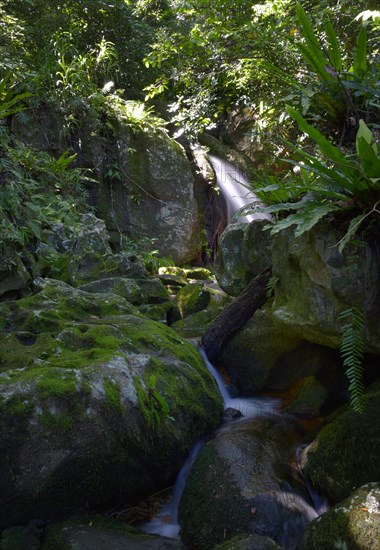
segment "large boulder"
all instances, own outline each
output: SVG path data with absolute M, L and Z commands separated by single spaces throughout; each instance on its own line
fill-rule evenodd
M 80 126 L 75 134 L 63 136 L 62 129 L 64 122 L 60 113 L 50 105 L 45 105 L 37 111 L 32 125 L 26 125 L 16 118 L 12 118 L 12 130 L 26 144 L 36 149 L 46 151 L 54 156 L 58 156 L 69 149 L 77 153 L 75 166 L 91 171 L 93 179 L 87 188 L 88 201 L 95 209 L 97 216 L 104 219 L 114 245 L 121 248 L 125 234 L 135 240 L 144 239 L 152 242 L 153 247 L 158 249 L 161 256 L 170 256 L 177 263 L 185 262 L 197 257 L 200 230 L 198 216 L 198 208 L 194 191 L 194 175 L 184 148 L 163 130 L 148 123 L 141 129 L 138 120 L 134 126 L 132 121 L 122 122 L 113 117 L 105 122 L 107 138 L 99 132 L 99 128 L 94 126 L 94 118 L 83 110 L 79 110 Z M 141 110 L 142 106 L 136 103 L 136 108 Z M 112 132 L 108 131 L 111 124 Z
M 170 300 L 169 294 L 161 281 L 157 278 L 141 279 L 122 277 L 112 277 L 94 281 L 78 287 L 82 290 L 92 293 L 99 293 L 103 292 L 116 294 L 122 297 L 128 302 L 134 305 L 151 304 L 157 304 L 167 302 Z
M 44 542 L 44 550 L 126 550 L 177 550 L 184 549 L 184 545 L 180 541 L 163 537 L 148 535 L 144 533 L 138 532 L 136 528 L 129 527 L 122 523 L 100 517 L 95 515 L 81 518 L 74 518 L 61 524 L 54 525 L 49 529 Z M 15 550 L 17 549 L 6 548 L 3 550 Z
M 35 286 L 37 293 L 17 301 L 0 304 L 1 323 L 0 356 L 0 412 L 1 426 L 0 449 L 0 526 L 4 527 L 36 518 L 46 519 L 83 508 L 103 508 L 110 505 L 123 505 L 166 486 L 171 483 L 183 459 L 197 440 L 219 423 L 222 407 L 217 387 L 197 350 L 164 325 L 137 315 L 133 306 L 116 294 L 88 293 L 58 281 L 38 280 Z
M 286 392 L 293 388 L 292 395 L 287 397 L 295 398 L 296 388 L 300 389 L 299 385 L 306 378 L 314 377 L 316 385 L 321 384 L 320 389 L 326 388 L 325 396 L 327 399 L 327 393 L 336 395 L 341 388 L 343 371 L 340 367 L 340 361 L 337 353 L 330 349 L 300 340 L 292 335 L 288 335 L 282 326 L 278 326 L 271 310 L 272 304 L 268 303 L 256 312 L 254 316 L 234 335 L 227 342 L 218 356 L 217 366 L 226 369 L 235 385 L 245 394 L 265 390 Z
M 366 483 L 380 480 L 380 426 L 378 421 L 380 413 L 380 384 L 376 383 L 367 393 L 364 399 L 364 413 L 360 414 L 348 409 L 342 410 L 335 414 L 329 424 L 322 429 L 315 439 L 304 451 L 302 461 L 304 472 L 321 491 L 336 501 L 344 499 L 355 489 Z
M 272 263 L 271 249 L 272 245 L 272 239 L 267 231 L 263 231 L 263 227 L 268 224 L 268 220 L 256 220 L 250 223 L 238 223 L 228 225 L 221 237 L 219 241 L 217 262 L 216 267 L 216 275 L 221 288 L 230 295 L 237 296 L 243 290 L 250 280 L 263 271 L 271 267 Z
M 380 483 L 369 483 L 357 489 L 347 498 L 308 525 L 298 550 L 325 550 L 329 548 L 341 548 L 347 550 L 372 550 L 380 548 Z
M 364 313 L 367 325 L 367 352 L 380 353 L 380 326 L 378 322 L 380 310 L 380 295 L 378 291 L 378 282 L 380 267 L 380 249 L 376 243 L 349 244 L 342 254 L 338 249 L 338 244 L 343 235 L 339 230 L 325 222 L 321 222 L 311 231 L 296 238 L 292 229 L 281 232 L 273 242 L 273 276 L 278 279 L 275 289 L 275 298 L 273 306 L 273 314 L 279 327 L 298 338 L 339 349 L 342 335 L 344 322 L 339 320 L 338 314 L 350 307 L 355 307 Z
M 115 124 L 115 133 L 106 145 L 112 162 L 103 154 L 99 155 L 99 139 L 94 138 L 87 130 L 82 137 L 82 149 L 86 149 L 86 161 L 93 169 L 98 183 L 90 188 L 90 197 L 96 206 L 99 216 L 104 219 L 115 245 L 121 245 L 124 234 L 136 240 L 143 239 L 151 241 L 153 247 L 159 250 L 160 255 L 171 257 L 177 264 L 189 261 L 198 255 L 197 249 L 199 234 L 198 208 L 194 191 L 194 177 L 190 163 L 182 146 L 161 130 L 147 127 L 144 132 L 135 128 L 133 132 L 124 124 Z
M 304 528 L 317 514 L 310 504 L 306 490 L 296 470 L 290 466 L 296 444 L 296 436 L 291 426 L 277 418 L 264 417 L 229 424 L 204 446 L 194 464 L 189 476 L 181 502 L 179 514 L 182 540 L 192 549 L 208 549 L 240 534 L 254 534 L 271 538 L 278 544 L 293 548 Z

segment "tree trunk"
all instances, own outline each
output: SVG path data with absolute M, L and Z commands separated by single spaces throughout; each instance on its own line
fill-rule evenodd
M 248 284 L 240 294 L 231 304 L 227 305 L 219 316 L 215 320 L 202 338 L 202 345 L 206 353 L 208 358 L 211 362 L 215 360 L 230 337 L 240 329 L 266 301 L 267 297 L 267 285 L 271 276 L 271 270 L 269 269 L 260 274 Z

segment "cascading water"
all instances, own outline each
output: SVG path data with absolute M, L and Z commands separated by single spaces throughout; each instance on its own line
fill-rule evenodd
M 261 201 L 253 192 L 249 190 L 249 185 L 245 177 L 237 167 L 225 160 L 212 155 L 208 156 L 214 170 L 216 179 L 216 183 L 221 191 L 226 202 L 227 207 L 228 223 L 231 223 L 232 216 L 241 208 L 251 204 L 262 205 Z M 240 216 L 236 221 L 245 222 L 250 222 L 259 219 L 267 219 L 271 218 L 267 214 L 259 213 Z
M 201 440 L 195 445 L 180 471 L 177 477 L 170 502 L 164 505 L 153 519 L 139 526 L 147 533 L 175 539 L 180 539 L 180 526 L 178 522 L 178 512 L 180 503 L 191 468 L 206 441 Z M 220 374 L 208 360 L 204 352 L 200 350 L 209 371 L 216 381 L 224 403 L 225 410 L 231 408 L 240 411 L 242 417 L 222 426 L 223 431 L 240 425 L 239 421 L 248 422 L 261 417 L 272 417 L 275 422 L 280 422 L 284 415 L 278 411 L 280 399 L 259 397 L 252 398 L 233 397 Z M 283 482 L 283 493 L 278 495 L 278 506 L 285 504 L 288 508 L 292 503 L 299 512 L 300 505 L 302 509 L 302 519 L 295 511 L 292 515 L 293 519 L 284 523 L 281 543 L 284 547 L 292 550 L 296 547 L 296 543 L 306 524 L 328 509 L 327 501 L 319 496 L 305 479 L 305 490 L 309 492 L 310 498 L 309 503 L 287 487 L 287 481 Z
M 147 533 L 152 534 L 156 534 L 170 538 L 179 538 L 180 527 L 178 523 L 178 510 L 180 502 L 190 470 L 205 442 L 201 440 L 197 442 L 181 469 L 177 477 L 170 502 L 166 503 L 155 517 L 151 520 L 141 525 L 140 528 Z M 272 414 L 277 415 L 276 407 L 280 404 L 279 399 L 258 397 L 252 398 L 233 397 L 218 371 L 215 368 L 208 360 L 206 355 L 201 348 L 200 352 L 210 373 L 214 378 L 217 384 L 222 397 L 225 409 L 232 408 L 241 412 L 243 419 L 250 419 Z

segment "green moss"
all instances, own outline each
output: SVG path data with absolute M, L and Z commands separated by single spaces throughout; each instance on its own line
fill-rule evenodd
M 197 268 L 187 268 L 183 270 L 185 274 L 186 277 L 190 279 L 203 280 L 209 280 L 213 278 L 211 271 L 205 268 L 199 267 Z
M 324 550 L 328 548 L 341 548 L 367 550 L 371 550 L 380 546 L 380 511 L 379 507 L 380 499 L 380 493 L 379 484 L 371 483 L 358 489 L 349 497 L 312 522 L 306 529 L 299 550 Z
M 15 394 L 5 402 L 5 400 L 2 400 L 6 409 L 7 413 L 13 416 L 22 416 L 20 417 L 27 416 L 31 412 L 34 406 L 30 399 L 25 398 L 25 396 Z
M 105 394 L 106 405 L 117 410 L 117 411 L 121 411 L 121 407 L 120 396 L 121 391 L 120 387 L 118 383 L 112 380 L 106 379 L 103 383 Z
M 181 533 L 182 539 L 190 548 L 194 548 L 207 550 L 229 538 L 249 531 L 249 525 L 252 517 L 249 507 L 243 505 L 238 490 L 234 485 L 233 481 L 225 479 L 228 466 L 215 451 L 212 440 L 201 451 L 191 470 L 180 506 L 179 516 L 181 527 Z M 213 505 L 207 505 L 212 499 Z
M 208 306 L 210 301 L 211 295 L 209 291 L 204 288 L 203 284 L 199 283 L 187 285 L 180 290 L 177 295 L 177 301 L 178 307 L 182 317 L 195 313 L 204 309 Z
M 54 432 L 59 431 L 66 431 L 68 432 L 74 427 L 75 423 L 74 419 L 68 414 L 54 414 L 48 411 L 44 410 L 40 416 L 39 414 L 39 422 L 45 429 L 50 430 Z
M 62 377 L 58 378 L 55 372 L 48 369 L 43 369 L 44 376 L 39 378 L 37 382 L 36 388 L 42 398 L 57 397 L 70 397 L 76 394 L 76 380 L 72 374 L 67 373 Z
M 347 497 L 354 488 L 378 478 L 380 470 L 380 425 L 378 420 L 380 416 L 380 385 L 378 384 L 368 391 L 364 399 L 364 413 L 360 414 L 348 409 L 343 411 L 321 430 L 316 439 L 308 448 L 304 465 L 305 473 L 312 479 L 313 483 L 326 494 L 337 500 Z

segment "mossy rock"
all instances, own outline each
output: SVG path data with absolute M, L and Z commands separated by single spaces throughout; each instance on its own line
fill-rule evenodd
M 372 550 L 380 548 L 380 483 L 372 482 L 359 488 L 347 498 L 316 519 L 306 529 L 299 550 L 325 550 L 329 548 L 339 548 L 347 550 Z
M 171 293 L 174 289 L 176 291 L 173 293 L 177 293 L 179 289 L 185 286 L 189 283 L 187 279 L 183 277 L 177 275 L 171 274 L 159 274 L 158 277 L 163 284 L 168 288 Z
M 273 540 L 268 537 L 252 534 L 251 535 L 243 534 L 243 535 L 235 537 L 227 541 L 220 545 L 214 546 L 212 550 L 277 550 L 281 550 L 281 547 L 276 544 Z
M 184 269 L 180 267 L 176 266 L 166 266 L 164 267 L 160 267 L 158 271 L 159 275 L 171 275 L 175 277 L 179 277 L 183 279 L 186 279 L 186 273 Z
M 222 289 L 229 294 L 236 297 L 243 290 L 250 280 L 263 271 L 271 267 L 272 263 L 271 251 L 272 239 L 268 231 L 263 231 L 263 227 L 268 224 L 268 220 L 256 220 L 248 224 L 246 223 L 236 223 L 228 225 L 222 234 L 218 244 L 218 251 L 216 267 L 216 277 Z
M 378 383 L 368 390 L 364 400 L 364 411 L 362 415 L 347 408 L 335 415 L 332 421 L 324 427 L 313 442 L 308 446 L 304 452 L 302 461 L 304 472 L 322 492 L 337 501 L 344 499 L 356 488 L 367 483 L 380 478 L 380 426 L 379 422 L 380 412 L 380 384 Z
M 194 284 L 190 284 L 184 287 L 178 292 L 176 300 L 182 318 L 202 310 L 206 309 L 210 301 L 211 295 L 209 290 L 201 283 Z
M 0 330 L 13 331 L 24 331 L 38 334 L 44 332 L 57 331 L 64 327 L 67 322 L 80 321 L 87 319 L 100 319 L 112 315 L 120 315 L 132 313 L 138 313 L 136 309 L 121 297 L 110 293 L 99 293 L 93 294 L 76 289 L 66 283 L 52 279 L 44 279 L 40 278 L 33 281 L 35 293 L 20 300 L 0 304 Z
M 176 550 L 184 548 L 183 544 L 179 541 L 156 536 L 148 535 L 115 520 L 107 519 L 97 515 L 93 514 L 85 517 L 71 519 L 63 523 L 51 526 L 48 531 L 45 541 L 43 545 L 43 550 L 92 550 L 96 549 L 103 550 Z
M 213 279 L 213 277 L 211 271 L 206 268 L 200 267 L 195 267 L 193 268 L 185 268 L 184 270 L 185 276 L 189 279 L 209 281 Z
M 286 396 L 287 405 L 282 410 L 287 413 L 289 413 L 302 418 L 310 418 L 321 415 L 321 410 L 326 401 L 328 394 L 326 389 L 313 375 L 300 380 L 289 390 Z
M 308 494 L 300 478 L 290 465 L 297 444 L 292 425 L 278 418 L 262 417 L 256 419 L 229 424 L 218 432 L 215 438 L 206 444 L 200 452 L 191 470 L 180 505 L 179 516 L 182 540 L 191 548 L 203 549 L 207 550 L 236 536 L 254 534 L 272 538 L 277 544 L 293 548 L 304 528 L 317 514 L 310 505 Z
M 158 278 L 144 279 L 138 279 L 122 277 L 113 277 L 111 278 L 101 279 L 81 286 L 80 289 L 91 293 L 112 293 L 120 296 L 134 305 L 151 304 L 157 304 L 169 301 L 169 296 L 167 291 L 162 283 Z
M 45 519 L 84 507 L 99 508 L 127 503 L 162 488 L 172 482 L 181 462 L 195 442 L 219 423 L 222 411 L 221 399 L 216 385 L 197 350 L 164 325 L 135 314 L 135 309 L 122 298 L 112 294 L 90 294 L 56 281 L 37 281 L 41 292 L 15 302 L 0 305 L 7 329 L 0 337 L 0 417 L 2 429 L 0 448 L 0 528 L 26 521 L 34 517 Z
M 212 323 L 222 312 L 224 308 L 232 299 L 224 292 L 219 289 L 208 286 L 205 286 L 210 295 L 210 300 L 206 308 L 181 318 L 181 314 L 179 313 L 178 318 L 172 321 L 171 327 L 179 333 L 186 337 L 201 337 L 206 331 Z

